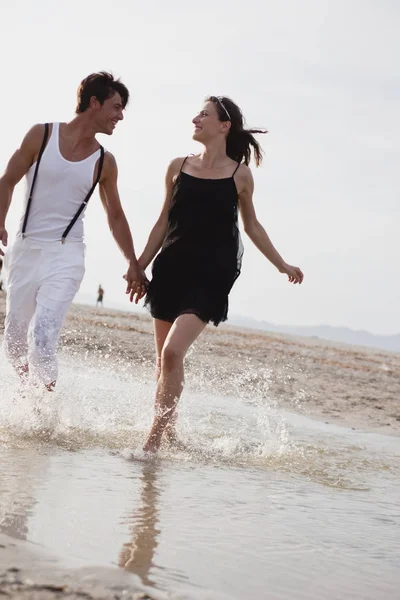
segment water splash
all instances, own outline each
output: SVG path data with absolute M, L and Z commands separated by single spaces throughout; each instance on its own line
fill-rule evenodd
M 188 462 L 199 461 L 217 465 L 282 471 L 337 488 L 365 489 L 360 473 L 376 469 L 393 468 L 379 458 L 365 458 L 362 446 L 339 443 L 332 437 L 305 434 L 303 430 L 288 423 L 277 398 L 270 394 L 271 378 L 277 376 L 270 367 L 255 368 L 249 360 L 244 371 L 234 372 L 225 364 L 206 368 L 192 363 L 189 355 L 187 383 L 179 409 L 178 432 L 181 443 L 179 448 L 163 444 L 159 459 Z M 103 352 L 95 354 L 79 353 L 72 349 L 61 354 L 61 377 L 56 391 L 51 393 L 33 388 L 22 388 L 8 366 L 2 361 L 0 369 L 4 398 L 0 407 L 0 444 L 11 447 L 54 445 L 73 451 L 91 447 L 99 447 L 118 452 L 125 448 L 140 449 L 151 424 L 154 399 L 154 375 L 151 361 L 128 361 Z M 282 378 L 283 385 L 288 372 Z

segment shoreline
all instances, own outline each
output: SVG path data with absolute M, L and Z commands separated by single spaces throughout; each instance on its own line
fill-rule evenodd
M 194 380 L 200 385 L 214 385 L 220 394 L 245 394 L 253 391 L 260 395 L 266 395 L 271 406 L 295 412 L 322 421 L 360 430 L 400 436 L 400 354 L 374 349 L 349 346 L 327 341 L 296 337 L 273 333 L 230 327 L 229 322 L 218 328 L 208 327 L 189 352 L 185 362 L 188 388 Z M 95 360 L 106 359 L 143 369 L 147 376 L 152 377 L 155 356 L 152 323 L 150 316 L 110 309 L 98 309 L 85 305 L 73 304 L 70 309 L 60 339 L 60 349 L 66 352 L 84 353 Z M 5 295 L 0 293 L 0 336 L 3 331 L 5 307 Z

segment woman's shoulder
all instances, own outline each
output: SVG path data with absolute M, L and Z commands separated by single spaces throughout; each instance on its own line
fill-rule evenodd
M 248 180 L 252 180 L 253 178 L 251 168 L 247 165 L 245 163 L 241 163 L 238 167 L 237 172 L 236 170 L 236 175 L 242 179 Z
M 254 182 L 252 172 L 249 166 L 243 163 L 241 163 L 236 172 L 234 176 L 239 195 L 242 196 L 247 190 L 251 194 L 254 188 Z
M 175 158 L 174 158 L 170 161 L 169 166 L 169 168 L 177 169 L 175 168 L 178 167 L 180 169 L 185 161 L 188 160 L 189 156 L 180 156 Z
M 167 176 L 166 174 L 167 179 L 173 180 L 180 171 L 186 159 L 186 157 L 176 157 L 169 162 L 167 170 Z

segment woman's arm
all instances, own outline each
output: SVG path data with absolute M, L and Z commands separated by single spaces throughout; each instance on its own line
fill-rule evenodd
M 282 273 L 288 274 L 289 282 L 297 284 L 303 281 L 303 274 L 299 268 L 287 264 L 273 245 L 266 231 L 257 218 L 253 202 L 254 183 L 251 171 L 246 165 L 242 165 L 238 171 L 237 177 L 239 193 L 239 208 L 244 227 L 246 233 L 254 244 L 269 261 Z
M 177 158 L 172 160 L 167 170 L 165 181 L 165 197 L 161 212 L 154 226 L 151 231 L 145 247 L 138 261 L 142 269 L 145 270 L 152 261 L 160 249 L 164 240 L 167 231 L 168 223 L 168 212 L 171 204 L 172 190 L 175 179 L 180 169 L 184 158 Z

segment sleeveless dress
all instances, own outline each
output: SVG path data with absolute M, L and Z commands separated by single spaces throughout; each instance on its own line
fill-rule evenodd
M 216 326 L 227 319 L 228 311 L 228 295 L 240 272 L 243 249 L 238 228 L 238 197 L 234 176 L 240 164 L 239 163 L 231 177 L 219 179 L 205 179 L 196 177 L 182 171 L 186 158 L 173 187 L 171 202 L 168 218 L 168 229 L 160 252 L 153 263 L 152 278 L 148 288 L 145 303 L 153 317 L 164 321 L 173 322 L 180 314 L 196 314 L 205 323 L 211 322 Z

